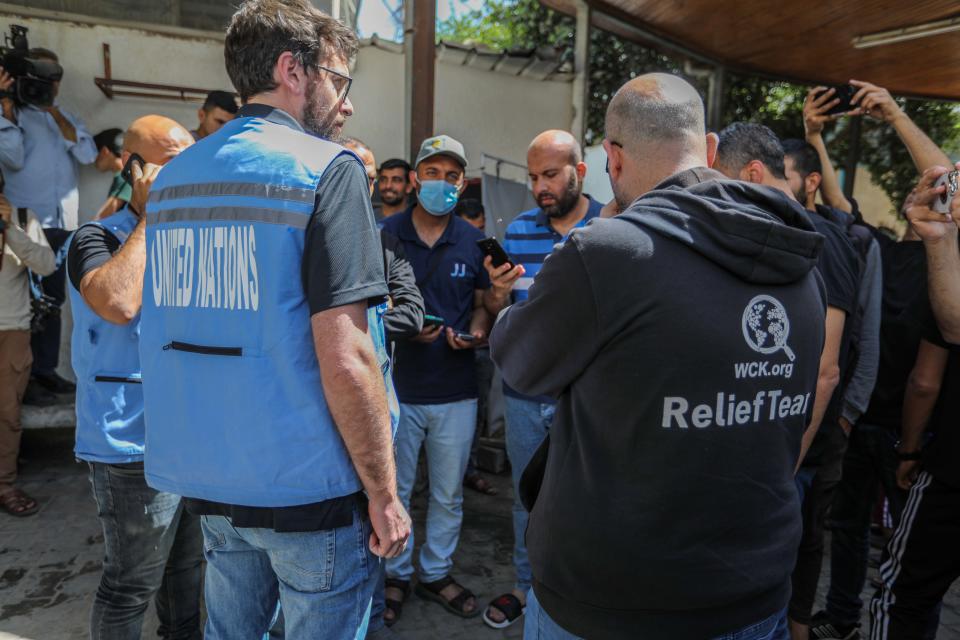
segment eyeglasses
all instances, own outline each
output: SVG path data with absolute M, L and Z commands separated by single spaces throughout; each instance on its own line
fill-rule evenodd
M 623 145 L 620 143 L 610 140 L 609 142 L 611 146 L 615 146 L 620 148 L 623 149 Z M 609 175 L 609 155 L 606 160 L 605 172 Z
M 341 101 L 345 100 L 350 90 L 352 83 L 351 77 L 323 65 L 313 64 L 316 69 L 328 72 L 332 77 L 332 82 L 337 93 L 337 99 Z

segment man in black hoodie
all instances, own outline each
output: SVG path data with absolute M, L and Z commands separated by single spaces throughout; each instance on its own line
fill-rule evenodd
M 522 393 L 559 398 L 552 434 L 527 468 L 522 486 L 531 517 L 526 537 L 534 579 L 525 621 L 525 638 L 660 638 L 702 640 L 744 631 L 738 639 L 785 639 L 784 615 L 800 528 L 799 504 L 793 477 L 802 435 L 810 419 L 824 334 L 825 301 L 822 283 L 814 269 L 822 241 L 799 205 L 776 191 L 729 180 L 706 168 L 716 150 L 716 136 L 705 136 L 702 101 L 692 87 L 675 76 L 649 73 L 622 86 L 608 107 L 605 142 L 611 183 L 621 215 L 578 229 L 546 260 L 525 300 L 506 310 L 491 334 L 492 355 L 507 383 Z

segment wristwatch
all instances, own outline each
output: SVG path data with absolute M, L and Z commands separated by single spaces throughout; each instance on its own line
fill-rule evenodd
M 917 461 L 922 459 L 922 449 L 910 452 L 904 452 L 900 450 L 901 441 L 897 440 L 895 447 L 897 458 L 901 461 Z

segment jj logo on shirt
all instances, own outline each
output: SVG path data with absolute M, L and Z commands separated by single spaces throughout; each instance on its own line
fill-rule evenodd
M 449 275 L 454 278 L 462 278 L 466 277 L 466 265 L 463 263 L 454 263 L 453 272 Z

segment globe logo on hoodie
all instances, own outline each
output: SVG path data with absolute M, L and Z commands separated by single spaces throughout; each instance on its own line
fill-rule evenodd
M 795 354 L 787 344 L 790 331 L 790 323 L 785 307 L 775 298 L 764 293 L 753 298 L 745 308 L 742 318 L 742 329 L 744 337 L 749 347 L 760 354 L 769 355 L 782 350 L 792 363 L 795 359 Z

